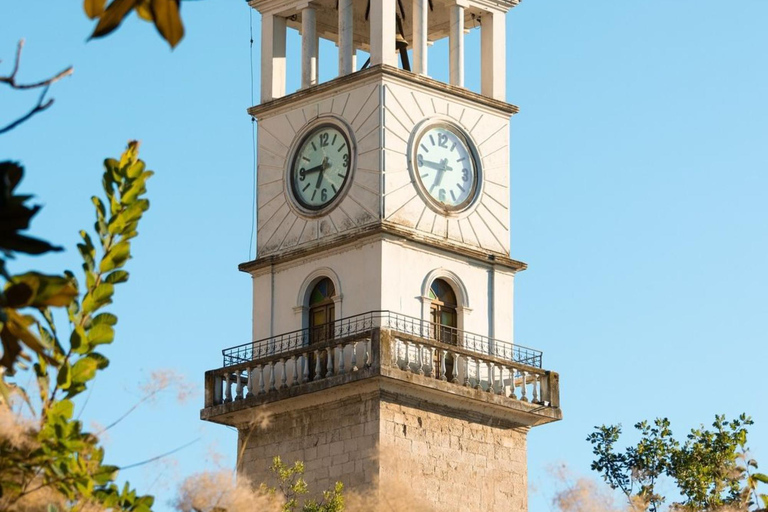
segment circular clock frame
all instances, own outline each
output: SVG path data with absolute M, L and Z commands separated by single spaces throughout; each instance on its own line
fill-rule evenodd
M 418 193 L 429 207 L 436 212 L 442 215 L 451 217 L 456 216 L 464 216 L 472 211 L 476 207 L 478 199 L 481 195 L 484 183 L 481 161 L 476 145 L 470 135 L 452 119 L 440 116 L 436 116 L 425 120 L 418 124 L 412 132 L 408 144 L 408 164 L 414 185 Z M 418 150 L 425 135 L 434 128 L 442 128 L 452 133 L 465 147 L 470 158 L 472 167 L 470 171 L 474 177 L 471 189 L 464 200 L 455 205 L 450 205 L 440 201 L 430 193 L 428 184 L 424 182 L 418 169 Z
M 288 153 L 285 184 L 286 194 L 290 199 L 289 203 L 298 213 L 306 217 L 317 217 L 326 214 L 336 207 L 346 195 L 349 189 L 356 166 L 356 156 L 357 151 L 356 144 L 352 131 L 344 121 L 334 116 L 320 116 L 303 127 L 296 135 Z M 347 171 L 341 183 L 328 201 L 318 205 L 310 204 L 302 198 L 300 192 L 297 188 L 299 180 L 298 172 L 301 167 L 298 161 L 302 156 L 303 150 L 320 131 L 331 127 L 340 134 L 349 151 L 349 155 Z M 333 147 L 339 147 L 338 143 Z M 323 168 L 320 172 L 326 172 Z

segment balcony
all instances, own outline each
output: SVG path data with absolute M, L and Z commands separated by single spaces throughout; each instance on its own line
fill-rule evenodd
M 205 408 L 201 413 L 202 419 L 234 424 L 237 411 L 367 379 L 385 378 L 389 384 L 396 382 L 401 386 L 428 388 L 434 393 L 482 402 L 488 406 L 507 408 L 525 417 L 522 424 L 539 424 L 560 419 L 558 374 L 542 369 L 542 352 L 537 350 L 388 311 L 375 311 L 338 320 L 322 326 L 287 333 L 223 350 L 223 367 L 206 372 Z

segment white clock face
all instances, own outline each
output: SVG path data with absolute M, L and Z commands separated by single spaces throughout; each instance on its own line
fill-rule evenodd
M 319 210 L 327 206 L 339 196 L 345 185 L 350 172 L 352 154 L 349 142 L 345 134 L 336 126 L 332 124 L 324 124 L 313 129 L 305 136 L 294 155 L 290 170 L 291 189 L 296 200 L 303 208 L 310 210 Z
M 461 210 L 469 206 L 475 197 L 478 183 L 478 171 L 474 156 L 466 138 L 459 129 L 446 123 L 431 126 L 420 134 L 414 142 L 413 152 L 413 166 L 421 187 L 440 209 L 452 212 Z

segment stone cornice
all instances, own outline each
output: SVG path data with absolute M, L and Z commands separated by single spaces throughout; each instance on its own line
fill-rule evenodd
M 326 92 L 332 92 L 350 85 L 367 81 L 374 77 L 387 78 L 410 85 L 417 85 L 434 92 L 444 93 L 485 107 L 499 114 L 513 115 L 519 112 L 519 108 L 514 105 L 479 94 L 462 87 L 455 86 L 421 75 L 416 74 L 394 67 L 386 65 L 378 65 L 316 85 L 247 109 L 248 114 L 258 119 L 259 117 L 282 108 L 294 106 L 301 101 L 315 98 Z
M 346 233 L 327 238 L 276 254 L 264 256 L 251 261 L 241 263 L 238 268 L 241 272 L 254 273 L 264 268 L 289 262 L 309 256 L 315 257 L 318 252 L 338 248 L 342 246 L 362 241 L 392 237 L 443 251 L 489 265 L 495 265 L 509 269 L 514 272 L 525 270 L 528 267 L 526 263 L 512 259 L 502 254 L 482 250 L 473 247 L 460 244 L 388 222 L 380 222 Z

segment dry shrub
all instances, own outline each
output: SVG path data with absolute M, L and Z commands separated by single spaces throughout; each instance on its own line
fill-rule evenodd
M 413 490 L 408 482 L 403 478 L 398 478 L 393 481 L 379 486 L 377 490 L 369 492 L 344 491 L 345 510 L 349 512 L 436 512 L 434 506 L 426 501 Z
M 616 505 L 613 496 L 608 488 L 600 485 L 592 479 L 573 475 L 565 464 L 561 464 L 548 470 L 559 484 L 561 488 L 553 498 L 554 511 L 563 512 L 642 512 L 647 509 L 641 504 L 634 504 L 624 507 Z
M 0 442 L 8 443 L 12 448 L 22 450 L 32 450 L 37 444 L 35 439 L 37 432 L 35 423 L 33 420 L 13 411 L 11 405 L 4 402 L 0 402 Z
M 266 494 L 254 489 L 249 481 L 242 476 L 236 478 L 231 471 L 219 471 L 199 473 L 186 478 L 181 485 L 174 506 L 182 512 L 217 512 L 223 510 L 234 512 L 258 511 L 263 512 L 280 512 L 283 502 L 278 497 Z
M 152 399 L 159 393 L 168 389 L 175 389 L 177 402 L 182 405 L 195 396 L 197 387 L 186 378 L 188 377 L 172 369 L 165 368 L 153 370 L 145 381 L 139 385 L 139 389 L 145 397 L 141 400 Z

